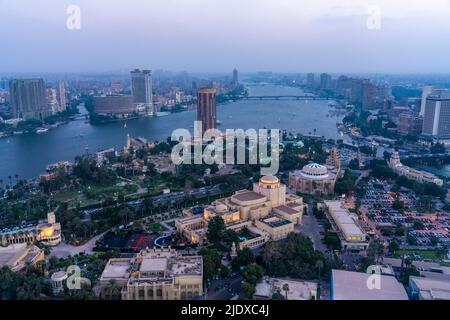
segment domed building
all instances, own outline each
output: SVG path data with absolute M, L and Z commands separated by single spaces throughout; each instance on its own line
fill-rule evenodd
M 278 207 L 276 206 L 284 205 L 286 201 L 286 186 L 280 182 L 279 178 L 269 175 L 271 176 L 264 176 L 260 178 L 259 182 L 253 184 L 253 191 L 266 197 L 271 201 L 273 207 Z
M 315 163 L 311 163 L 304 166 L 301 170 L 297 170 L 289 174 L 289 187 L 296 191 L 296 192 L 305 193 L 313 195 L 326 195 L 333 194 L 334 190 L 334 186 L 336 181 L 337 175 L 333 172 L 329 170 L 326 166 Z
M 253 184 L 253 190 L 238 190 L 232 196 L 215 200 L 209 205 L 204 208 L 202 215 L 194 215 L 191 209 L 183 210 L 184 217 L 176 220 L 177 234 L 183 239 L 190 243 L 197 243 L 202 244 L 207 239 L 206 235 L 209 222 L 215 217 L 221 217 L 227 229 L 233 230 L 239 234 L 244 230 L 246 231 L 239 236 L 240 241 L 235 245 L 239 250 L 248 247 L 253 248 L 262 245 L 271 239 L 278 240 L 286 237 L 289 233 L 294 231 L 294 226 L 301 223 L 303 211 L 305 206 L 302 198 L 294 194 L 286 194 L 286 187 L 276 176 L 264 176 L 257 182 Z

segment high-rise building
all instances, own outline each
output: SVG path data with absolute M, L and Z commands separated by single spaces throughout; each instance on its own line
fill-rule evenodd
M 217 90 L 214 88 L 200 88 L 197 93 L 197 120 L 202 122 L 202 134 L 207 130 L 216 128 L 216 94 Z
M 322 73 L 320 76 L 320 89 L 323 90 L 327 90 L 331 89 L 332 79 L 330 75 L 325 73 Z
M 59 95 L 60 111 L 65 111 L 66 109 L 66 102 L 65 89 L 65 85 L 63 80 L 60 80 L 58 84 L 59 84 Z
M 12 79 L 9 84 L 11 103 L 13 116 L 17 118 L 22 118 L 26 120 L 31 119 L 43 120 L 45 118 L 52 115 L 51 107 L 47 104 L 45 85 L 43 79 Z
M 232 84 L 233 88 L 235 88 L 239 85 L 238 74 L 238 70 L 235 68 L 233 71 L 233 80 Z
M 442 91 L 438 94 L 427 95 L 426 104 L 424 115 L 423 129 L 422 133 L 426 135 L 437 136 L 450 136 L 450 92 L 446 91 Z
M 59 111 L 59 107 L 57 98 L 56 89 L 50 88 L 48 88 L 47 91 L 47 100 L 48 104 L 51 109 L 53 113 L 57 113 Z
M 431 94 L 433 90 L 433 87 L 431 86 L 424 86 L 422 90 L 421 106 L 420 111 L 420 116 L 424 116 L 426 107 L 426 100 L 429 94 Z
M 136 69 L 131 72 L 132 91 L 133 99 L 134 103 L 138 105 L 143 105 L 147 113 L 152 115 L 156 115 L 155 107 L 153 103 L 152 88 L 152 70 L 142 70 Z
M 363 110 L 367 110 L 371 108 L 374 104 L 374 93 L 375 89 L 373 84 L 368 80 L 364 80 L 362 84 L 362 98 L 361 105 Z
M 315 77 L 313 73 L 309 73 L 307 74 L 306 83 L 307 87 L 312 88 L 314 87 L 315 83 Z

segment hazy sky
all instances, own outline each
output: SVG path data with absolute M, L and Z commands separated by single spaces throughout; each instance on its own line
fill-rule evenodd
M 381 73 L 418 72 L 442 73 L 450 71 L 450 0 L 221 0 L 0 0 L 0 72 L 74 72 L 105 71 L 138 67 L 143 68 L 207 72 L 214 71 L 229 71 L 236 66 L 240 71 L 321 72 L 377 72 Z M 70 30 L 65 26 L 69 15 L 66 11 L 69 5 L 78 5 L 81 11 L 81 30 Z M 371 5 L 381 9 L 381 29 L 369 29 L 366 22 L 376 21 L 376 14 L 369 18 Z

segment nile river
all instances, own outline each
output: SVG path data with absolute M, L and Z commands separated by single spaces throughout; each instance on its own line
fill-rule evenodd
M 173 130 L 177 128 L 186 128 L 192 132 L 193 123 L 196 117 L 196 110 L 191 110 L 161 117 L 153 118 L 144 118 L 127 121 L 125 127 L 123 122 L 119 122 L 93 126 L 83 120 L 74 121 L 41 134 L 26 134 L 0 139 L 0 179 L 7 183 L 9 175 L 13 176 L 18 173 L 20 179 L 34 178 L 44 171 L 48 164 L 64 160 L 73 161 L 74 157 L 87 151 L 92 153 L 102 149 L 113 147 L 122 148 L 128 133 L 134 137 L 140 136 L 152 140 L 163 140 L 170 136 Z M 341 121 L 342 116 L 330 115 L 327 101 L 264 101 L 242 100 L 217 106 L 218 119 L 222 122 L 218 129 L 260 129 L 264 128 L 286 130 L 291 132 L 308 134 L 316 129 L 316 134 L 330 138 L 339 138 L 336 123 Z M 267 85 L 248 86 L 250 95 L 302 95 L 302 90 L 295 88 Z

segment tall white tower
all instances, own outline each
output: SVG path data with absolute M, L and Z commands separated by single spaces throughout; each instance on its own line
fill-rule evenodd
M 424 116 L 426 107 L 426 100 L 429 94 L 430 95 L 433 91 L 433 86 L 424 86 L 422 90 L 421 106 L 420 111 L 420 116 Z

